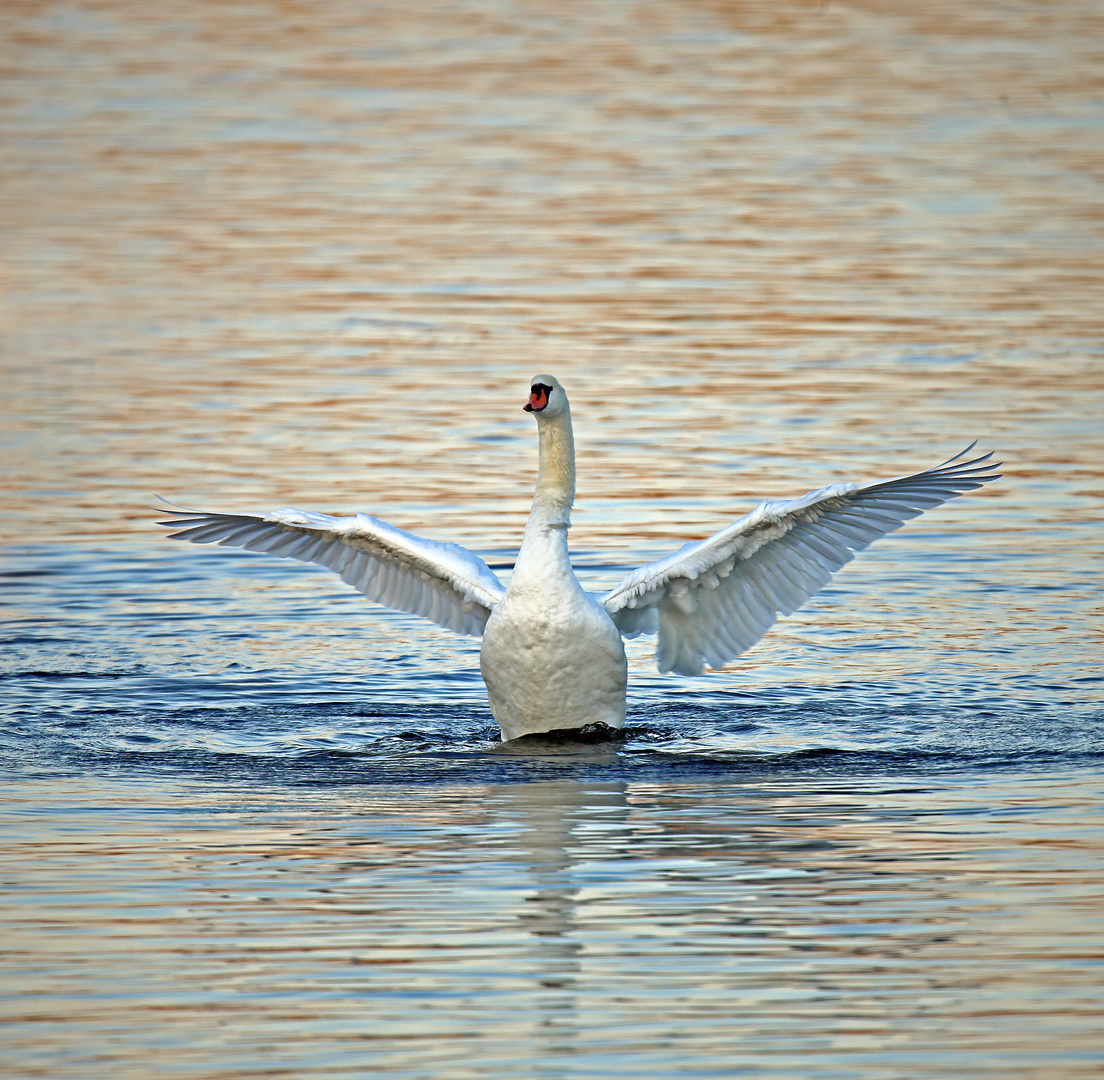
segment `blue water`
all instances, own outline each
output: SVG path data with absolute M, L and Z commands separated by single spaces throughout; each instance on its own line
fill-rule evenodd
M 934 671 L 877 681 L 877 663 L 937 645 L 898 637 L 878 642 L 878 624 L 867 611 L 850 612 L 868 631 L 863 644 L 795 641 L 776 646 L 771 666 L 687 679 L 655 674 L 649 639 L 635 644 L 629 725 L 622 738 L 572 748 L 570 740 L 537 752 L 542 740 L 526 740 L 526 752 L 500 747 L 478 672 L 478 643 L 369 604 L 327 572 L 270 557 L 174 545 L 152 535 L 148 544 L 96 549 L 65 545 L 10 550 L 4 578 L 8 620 L 2 633 L 4 745 L 16 775 L 108 770 L 240 783 L 255 779 L 288 784 L 515 782 L 554 773 L 611 779 L 726 776 L 875 777 L 915 771 L 930 775 L 1096 768 L 1101 750 L 1101 677 L 1086 656 L 1026 668 L 1021 652 L 978 645 L 969 658 L 987 667 L 979 679 L 950 651 Z M 862 605 L 861 592 L 877 593 L 893 564 L 846 570 L 805 613 L 809 622 Z M 1089 615 L 1092 603 L 1055 587 L 1049 611 Z M 581 558 L 589 577 L 618 579 L 629 567 L 599 564 Z M 969 570 L 953 574 L 953 562 L 943 579 L 959 589 Z M 990 602 L 1007 590 L 984 588 Z M 856 578 L 862 589 L 842 588 Z M 982 619 L 979 599 L 970 610 Z
M 0 744 L 4 781 L 3 852 L 7 1041 L 1 1052 L 11 1076 L 497 1076 L 586 1078 L 604 1076 L 916 1077 L 1093 1075 L 1103 1064 L 1099 1044 L 1104 710 L 1092 657 L 1052 642 L 1050 665 L 1025 663 L 1025 645 L 973 637 L 994 603 L 1089 620 L 1093 604 L 1073 582 L 1041 590 L 969 584 L 978 571 L 999 579 L 1004 558 L 953 556 L 968 534 L 903 532 L 885 552 L 844 571 L 823 595 L 729 671 L 687 680 L 656 675 L 645 644 L 634 646 L 628 726 L 619 738 L 498 740 L 478 676 L 476 644 L 373 607 L 325 573 L 270 557 L 173 545 L 151 527 L 148 540 L 23 546 L 6 551 Z M 900 633 L 908 582 L 944 619 L 909 614 L 912 635 Z M 584 574 L 595 582 L 628 569 L 584 550 Z

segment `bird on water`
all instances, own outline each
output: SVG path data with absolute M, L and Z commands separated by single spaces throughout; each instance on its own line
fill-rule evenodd
M 538 479 L 532 506 L 509 585 L 505 588 L 483 560 L 459 545 L 419 537 L 362 512 L 345 518 L 287 507 L 262 517 L 173 509 L 171 538 L 240 547 L 327 566 L 371 601 L 425 618 L 459 633 L 482 637 L 480 664 L 491 709 L 505 739 L 600 724 L 619 729 L 625 722 L 627 667 L 622 639 L 657 633 L 656 663 L 661 673 L 700 674 L 705 664 L 717 670 L 755 645 L 781 614 L 789 615 L 817 593 L 853 555 L 917 515 L 999 477 L 990 454 L 968 458 L 973 446 L 935 468 L 864 486 L 841 482 L 787 501 L 766 501 L 715 534 L 636 569 L 604 596 L 584 591 L 571 566 L 567 537 L 575 491 L 575 458 L 570 408 L 564 388 L 554 376 L 543 374 L 533 378 L 525 408 L 536 420 L 539 443 Z

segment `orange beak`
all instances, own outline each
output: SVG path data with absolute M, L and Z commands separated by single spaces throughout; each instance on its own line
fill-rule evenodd
M 548 396 L 545 388 L 542 387 L 533 389 L 529 401 L 524 407 L 524 411 L 531 412 L 536 412 L 541 411 L 548 405 Z

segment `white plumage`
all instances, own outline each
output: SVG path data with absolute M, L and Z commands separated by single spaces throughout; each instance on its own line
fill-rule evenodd
M 998 477 L 990 454 L 967 459 L 970 448 L 936 468 L 869 485 L 835 484 L 789 501 L 765 502 L 714 535 L 636 569 L 601 599 L 582 590 L 569 563 L 567 539 L 576 478 L 570 407 L 557 379 L 541 374 L 533 380 L 527 409 L 536 417 L 541 445 L 537 492 L 508 590 L 482 560 L 461 546 L 421 538 L 364 513 L 342 518 L 288 508 L 263 517 L 173 510 L 174 538 L 240 547 L 327 566 L 373 602 L 418 615 L 460 633 L 483 637 L 481 667 L 492 709 L 505 738 L 602 722 L 620 728 L 625 716 L 626 661 L 620 638 L 659 632 L 656 656 L 659 671 L 698 675 L 705 664 L 718 669 L 754 645 L 781 614 L 791 614 L 817 592 L 856 553 L 920 513 Z

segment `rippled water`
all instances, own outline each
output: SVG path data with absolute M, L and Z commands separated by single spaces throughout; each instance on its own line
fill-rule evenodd
M 168 4 L 89 0 L 1 7 L 0 495 L 0 758 L 5 1077 L 468 1077 L 1079 1078 L 1101 1073 L 1101 575 L 1104 101 L 1099 4 L 802 3 Z M 621 742 L 499 745 L 471 642 L 371 606 L 324 571 L 234 551 L 170 544 L 155 526 L 154 494 L 207 509 L 369 511 L 419 534 L 466 543 L 508 576 L 536 475 L 532 421 L 520 411 L 531 374 L 558 374 L 572 393 L 580 466 L 572 550 L 593 589 L 752 507 L 838 480 L 886 477 L 941 461 L 976 437 L 1005 460 L 1005 479 L 914 522 L 846 567 L 827 590 L 726 671 L 690 680 L 656 675 L 647 641 L 630 644 L 629 726 Z

